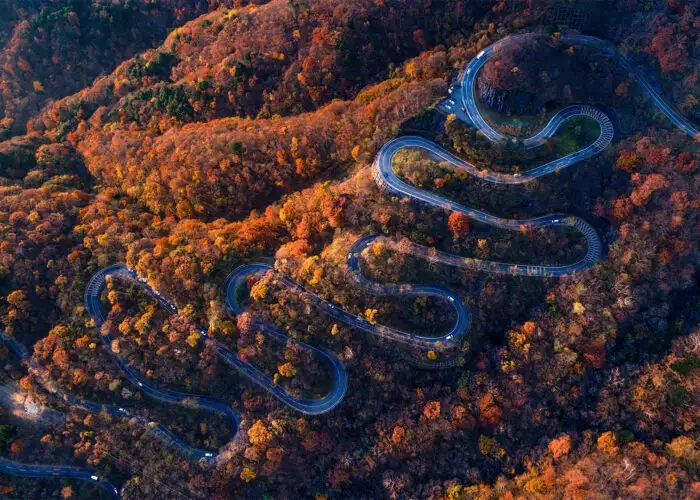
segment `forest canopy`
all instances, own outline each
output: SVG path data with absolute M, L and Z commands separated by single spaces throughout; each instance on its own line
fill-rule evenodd
M 700 122 L 699 6 L 686 0 L 604 2 L 420 0 L 119 0 L 0 0 L 0 327 L 1 336 L 0 497 L 19 498 L 108 498 L 103 479 L 115 484 L 123 498 L 428 498 L 699 498 L 700 332 L 698 325 L 698 140 L 676 127 L 649 97 L 650 92 L 610 54 L 565 42 L 561 33 L 586 34 L 610 41 L 643 68 L 650 87 L 696 128 Z M 436 144 L 472 165 L 477 175 L 422 147 L 403 148 L 389 163 L 391 176 L 421 192 L 506 220 L 557 217 L 557 224 L 505 228 L 461 211 L 422 203 L 388 190 L 378 177 L 377 155 L 390 141 L 406 136 Z M 580 103 L 602 111 L 615 131 L 608 146 L 534 181 L 518 182 L 539 165 L 585 151 L 601 135 L 601 124 L 589 116 L 570 118 L 538 148 L 517 147 L 561 111 Z M 536 34 L 525 43 L 497 45 L 474 82 L 475 105 L 490 128 L 515 140 L 495 143 L 469 121 L 461 86 L 466 66 L 502 39 L 524 33 Z M 485 272 L 476 262 L 557 267 L 584 261 L 591 241 L 600 241 L 600 259 L 566 275 Z M 7 472 L 16 464 L 79 466 L 89 478 L 22 478 Z M 330 411 L 297 411 L 288 401 L 332 401 L 343 390 Z M 95 274 L 119 263 L 134 273 L 105 276 L 98 291 L 88 289 Z M 265 269 L 229 286 L 232 271 L 253 263 Z M 376 294 L 381 284 L 404 292 L 428 285 L 432 293 Z M 597 238 L 582 233 L 571 221 L 582 220 Z M 407 332 L 409 341 L 373 332 Z M 182 449 L 217 455 L 193 459 Z M 510 184 L 489 182 L 489 174 L 513 180 Z M 465 335 L 446 338 L 461 321 Z M 358 250 L 358 241 L 378 236 Z M 341 310 L 356 322 L 339 320 Z

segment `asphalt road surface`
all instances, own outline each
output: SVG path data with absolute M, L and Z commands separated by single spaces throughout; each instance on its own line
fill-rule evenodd
M 520 174 L 502 174 L 481 169 L 457 157 L 432 141 L 419 137 L 400 137 L 385 144 L 378 154 L 372 168 L 373 176 L 380 187 L 395 196 L 404 197 L 434 208 L 460 212 L 476 221 L 506 230 L 516 231 L 546 227 L 567 226 L 578 230 L 587 241 L 587 253 L 579 262 L 557 266 L 503 263 L 462 257 L 427 248 L 414 243 L 409 245 L 410 252 L 429 261 L 496 274 L 539 277 L 559 277 L 573 274 L 595 264 L 601 256 L 601 241 L 592 226 L 582 219 L 571 215 L 557 214 L 522 220 L 501 218 L 455 202 L 405 183 L 393 172 L 392 161 L 397 153 L 405 149 L 420 149 L 437 161 L 450 163 L 453 167 L 484 181 L 501 184 L 522 184 L 570 167 L 604 150 L 613 141 L 614 131 L 610 118 L 599 109 L 588 105 L 570 106 L 555 114 L 545 127 L 532 137 L 521 140 L 506 136 L 489 125 L 479 112 L 474 91 L 475 82 L 479 71 L 499 47 L 509 43 L 521 43 L 524 39 L 536 35 L 527 34 L 506 37 L 480 52 L 464 70 L 457 98 L 464 108 L 457 115 L 495 142 L 509 140 L 525 148 L 536 147 L 546 142 L 566 121 L 579 116 L 589 116 L 598 122 L 600 134 L 594 142 L 580 150 Z M 321 298 L 286 276 L 281 276 L 282 284 L 298 293 L 307 301 L 338 321 L 377 336 L 422 349 L 445 349 L 458 345 L 468 333 L 471 325 L 471 314 L 463 298 L 447 288 L 431 285 L 378 283 L 365 278 L 361 270 L 362 253 L 384 235 L 372 235 L 359 238 L 346 255 L 348 271 L 358 286 L 374 295 L 433 296 L 447 301 L 456 313 L 455 325 L 447 332 L 436 336 L 422 336 L 372 323 Z M 334 408 L 343 400 L 347 387 L 347 372 L 337 357 L 327 350 L 294 340 L 275 326 L 256 319 L 256 326 L 268 336 L 284 342 L 294 342 L 329 365 L 334 382 L 331 390 L 322 398 L 307 400 L 295 398 L 252 365 L 239 359 L 237 355 L 210 337 L 204 328 L 197 327 L 201 337 L 215 342 L 220 357 L 245 377 L 292 409 L 310 415 L 324 414 Z M 112 334 L 101 336 L 107 350 L 131 384 L 145 395 L 162 402 L 218 413 L 229 420 L 235 436 L 240 423 L 240 417 L 230 404 L 215 399 L 161 389 L 154 386 L 125 360 L 111 350 Z M 617 59 L 660 111 L 677 127 L 693 137 L 698 138 L 698 129 L 662 100 L 656 87 L 641 68 L 634 64 L 626 52 L 601 39 L 577 34 L 562 34 L 561 40 L 598 49 Z M 162 426 L 128 409 L 82 400 L 53 386 L 51 391 L 59 394 L 68 402 L 86 411 L 130 418 L 153 430 L 153 434 L 191 460 L 215 461 L 219 451 L 199 450 L 188 445 Z M 90 280 L 85 293 L 85 304 L 98 329 L 104 322 L 99 300 L 108 276 L 118 276 L 138 285 L 172 315 L 178 312 L 178 308 L 125 265 L 114 265 L 101 270 Z M 0 472 L 18 476 L 70 478 L 94 482 L 116 499 L 120 490 L 90 469 L 66 466 L 26 464 L 0 459 Z M 261 276 L 271 271 L 270 265 L 259 263 L 239 267 L 228 277 L 225 290 L 228 307 L 234 315 L 243 313 L 247 306 L 239 300 L 239 290 L 246 290 L 248 278 Z M 0 340 L 18 355 L 40 380 L 49 376 L 22 345 L 1 331 Z M 449 105 L 456 108 L 456 100 Z

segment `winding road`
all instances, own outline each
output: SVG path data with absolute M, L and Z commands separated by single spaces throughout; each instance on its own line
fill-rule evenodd
M 619 48 L 613 44 L 602 39 L 590 36 L 572 33 L 564 33 L 558 36 L 558 41 L 569 44 L 585 46 L 600 51 L 617 60 L 622 67 L 627 71 L 632 81 L 639 85 L 646 95 L 660 111 L 678 128 L 692 137 L 697 138 L 699 132 L 697 128 L 683 117 L 670 105 L 663 100 L 642 66 L 635 64 L 627 50 Z M 494 129 L 483 117 L 478 109 L 475 85 L 479 71 L 493 55 L 498 55 L 498 50 L 510 44 L 521 44 L 543 35 L 532 33 L 507 36 L 481 51 L 467 66 L 462 74 L 460 93 L 461 101 L 472 124 L 491 141 L 498 142 L 508 139 L 515 140 Z M 567 114 L 567 107 L 555 115 L 545 127 L 537 134 L 527 139 L 523 140 L 521 144 L 526 147 L 542 144 L 545 139 L 551 137 L 561 123 L 561 115 Z
M 312 353 L 331 368 L 334 380 L 333 388 L 322 398 L 311 400 L 297 399 L 252 365 L 239 359 L 237 355 L 209 336 L 204 328 L 198 326 L 197 330 L 202 338 L 215 342 L 218 353 L 225 362 L 239 371 L 244 377 L 260 386 L 290 408 L 309 415 L 317 415 L 330 411 L 342 401 L 347 388 L 347 373 L 338 358 L 328 351 L 293 339 L 271 325 L 261 324 L 259 329 L 267 335 L 283 343 L 291 342 Z M 93 413 L 103 413 L 129 419 L 141 425 L 165 444 L 171 447 L 190 460 L 196 461 L 215 462 L 219 455 L 218 451 L 207 451 L 190 446 L 163 426 L 129 409 L 120 406 L 87 401 L 59 388 L 51 381 L 47 370 L 36 361 L 22 344 L 4 332 L 0 332 L 0 340 L 21 359 L 49 392 L 57 393 L 67 403 L 82 410 Z M 241 420 L 237 412 L 227 403 L 215 399 L 155 387 L 124 358 L 113 352 L 111 345 L 116 337 L 110 333 L 100 335 L 105 349 L 110 354 L 126 378 L 136 389 L 152 399 L 169 404 L 217 413 L 227 419 L 232 424 L 232 435 L 236 435 Z M 120 263 L 103 269 L 93 275 L 86 288 L 84 299 L 88 313 L 93 320 L 95 327 L 99 329 L 105 320 L 101 307 L 101 296 L 106 287 L 108 278 L 120 278 L 137 285 L 171 314 L 178 314 L 177 307 L 137 276 L 136 272 Z M 101 486 L 115 498 L 119 498 L 119 491 L 115 486 L 101 478 L 94 470 L 77 467 L 35 464 L 31 465 L 0 459 L 0 472 L 27 477 L 48 477 L 71 478 L 95 482 Z M 228 294 L 233 314 L 240 314 L 242 306 L 232 300 L 233 294 Z M 239 286 L 234 272 L 229 279 L 229 286 Z
M 0 457 L 0 473 L 29 478 L 56 478 L 75 479 L 94 483 L 103 489 L 113 498 L 120 498 L 119 489 L 114 485 L 100 476 L 97 472 L 92 469 L 72 466 L 37 464 L 28 464 L 8 460 Z M 31 370 L 35 370 L 39 365 L 31 356 L 26 347 L 4 331 L 0 329 L 0 342 L 16 354 L 24 364 L 28 365 Z M 67 401 L 72 405 L 75 401 Z
M 478 222 L 511 231 L 561 226 L 576 229 L 587 241 L 587 253 L 575 263 L 555 266 L 505 263 L 460 257 L 413 243 L 409 244 L 409 252 L 430 261 L 495 274 L 541 277 L 560 277 L 570 275 L 595 264 L 601 256 L 601 242 L 594 228 L 581 218 L 561 213 L 522 220 L 502 218 L 455 202 L 407 184 L 393 171 L 392 162 L 398 152 L 409 149 L 420 149 L 436 161 L 449 163 L 452 167 L 484 181 L 500 184 L 522 184 L 567 168 L 603 151 L 614 139 L 614 129 L 610 119 L 604 112 L 590 105 L 576 105 L 561 109 L 537 134 L 522 140 L 506 136 L 489 125 L 479 112 L 474 91 L 478 72 L 499 48 L 537 35 L 526 34 L 506 37 L 480 52 L 468 65 L 462 75 L 459 98 L 469 121 L 490 140 L 496 142 L 509 140 L 524 148 L 533 148 L 545 143 L 568 120 L 582 116 L 590 117 L 598 123 L 601 132 L 594 142 L 578 151 L 518 174 L 505 174 L 484 170 L 457 157 L 432 141 L 419 137 L 405 136 L 390 141 L 381 148 L 372 166 L 372 174 L 379 187 L 393 195 L 408 198 L 434 208 L 459 212 Z M 383 235 L 361 237 L 351 247 L 347 256 L 347 268 L 356 284 L 369 293 L 382 296 L 433 296 L 446 300 L 456 312 L 455 325 L 442 335 L 426 337 L 372 323 L 366 319 L 343 310 L 320 297 L 286 276 L 280 276 L 281 283 L 336 320 L 374 335 L 421 349 L 447 349 L 459 345 L 469 332 L 472 320 L 469 308 L 461 296 L 444 287 L 418 284 L 385 284 L 366 279 L 361 270 L 362 253 Z M 272 324 L 255 319 L 256 326 L 269 337 L 284 342 L 294 342 L 330 366 L 334 382 L 331 390 L 319 399 L 306 400 L 295 398 L 252 365 L 209 336 L 204 328 L 197 327 L 202 338 L 215 342 L 220 357 L 229 365 L 290 408 L 309 415 L 323 414 L 335 408 L 346 394 L 348 376 L 340 360 L 327 350 L 294 340 Z M 227 402 L 153 387 L 127 360 L 112 352 L 110 345 L 115 336 L 104 333 L 102 341 L 126 378 L 145 395 L 162 402 L 214 412 L 228 419 L 235 436 L 241 418 Z M 559 39 L 567 43 L 583 45 L 597 49 L 618 60 L 656 106 L 677 127 L 693 137 L 698 138 L 698 130 L 664 102 L 642 69 L 633 64 L 626 52 L 603 40 L 578 34 L 562 34 Z M 219 452 L 196 449 L 185 443 L 163 427 L 130 410 L 121 407 L 90 402 L 62 392 L 63 398 L 69 403 L 90 412 L 105 413 L 132 419 L 152 429 L 156 436 L 191 460 L 215 461 Z M 85 293 L 85 304 L 98 329 L 105 321 L 100 305 L 100 297 L 107 283 L 107 276 L 117 276 L 138 285 L 172 315 L 178 312 L 177 307 L 152 288 L 132 270 L 123 265 L 114 265 L 101 270 L 90 280 Z M 0 472 L 29 477 L 65 477 L 97 482 L 116 498 L 120 495 L 118 489 L 89 469 L 48 465 L 27 465 L 0 459 Z M 246 312 L 246 305 L 238 300 L 241 288 L 247 286 L 249 278 L 257 279 L 274 269 L 268 264 L 257 263 L 242 266 L 233 271 L 226 280 L 225 291 L 228 309 L 235 315 Z M 19 343 L 3 334 L 1 339 L 37 374 L 42 369 Z
M 279 330 L 271 327 L 261 329 L 265 334 L 279 341 L 296 344 L 303 350 L 310 351 L 319 359 L 329 365 L 334 377 L 334 384 L 330 391 L 322 398 L 310 400 L 298 399 L 290 394 L 251 364 L 242 360 L 225 346 L 208 335 L 207 330 L 197 325 L 197 330 L 202 338 L 214 343 L 220 356 L 227 364 L 240 372 L 244 377 L 260 386 L 290 408 L 308 415 L 316 415 L 328 412 L 336 406 L 343 398 L 347 388 L 347 374 L 342 364 L 336 356 L 328 351 L 293 339 Z M 110 334 L 103 334 L 102 339 L 105 346 L 129 381 L 148 396 L 165 403 L 185 406 L 218 413 L 230 420 L 235 434 L 240 421 L 238 414 L 226 403 L 213 399 L 180 392 L 168 391 L 153 387 L 129 362 L 113 352 L 110 346 L 115 337 Z M 144 280 L 139 278 L 135 271 L 123 265 L 119 264 L 101 270 L 92 277 L 85 291 L 85 304 L 98 329 L 106 320 L 102 314 L 100 296 L 106 285 L 108 276 L 121 278 L 137 285 L 169 312 L 174 315 L 178 313 L 177 307 L 155 290 Z M 217 453 L 197 450 L 179 442 L 171 443 L 186 456 L 197 460 L 201 459 L 216 460 Z M 239 314 L 238 309 L 231 308 L 234 314 Z
M 96 472 L 90 469 L 70 466 L 31 464 L 24 464 L 0 458 L 0 472 L 22 477 L 33 478 L 44 478 L 51 477 L 55 478 L 74 479 L 95 483 L 108 493 L 113 498 L 120 498 L 119 490 L 116 486 L 98 476 Z

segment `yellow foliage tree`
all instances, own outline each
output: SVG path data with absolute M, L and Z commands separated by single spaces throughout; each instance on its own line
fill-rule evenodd
M 192 348 L 196 348 L 199 342 L 200 336 L 198 333 L 194 332 L 188 336 L 186 340 L 186 341 Z
M 305 171 L 305 164 L 303 159 L 301 158 L 296 158 L 295 163 L 296 169 L 296 173 L 299 175 L 303 175 Z
M 690 462 L 696 468 L 700 467 L 700 450 L 697 443 L 690 437 L 686 436 L 679 436 L 669 443 L 667 446 L 669 453 L 675 458 L 679 460 L 684 460 Z
M 415 62 L 410 62 L 406 64 L 405 69 L 405 73 L 408 77 L 413 79 L 417 77 L 418 75 L 417 68 Z
M 281 375 L 285 377 L 292 377 L 296 374 L 296 370 L 290 361 L 286 363 L 278 366 L 278 370 Z
M 22 290 L 16 290 L 8 294 L 6 299 L 11 305 L 16 306 L 27 300 L 27 294 Z
M 264 299 L 268 293 L 269 287 L 266 283 L 260 281 L 251 287 L 250 296 L 254 301 L 258 301 Z
M 240 474 L 240 478 L 244 480 L 247 483 L 251 481 L 256 478 L 256 474 L 251 468 L 247 467 L 245 467 Z
M 118 293 L 114 290 L 112 290 L 108 293 L 107 298 L 111 305 L 115 305 L 118 301 Z
M 248 431 L 248 435 L 250 440 L 252 444 L 260 446 L 265 446 L 272 439 L 273 435 L 266 427 L 261 420 L 257 420 L 250 428 Z
M 375 309 L 370 309 L 368 308 L 365 312 L 365 317 L 369 322 L 369 323 L 373 325 L 376 324 L 376 316 L 379 310 Z
M 616 455 L 619 450 L 617 444 L 617 440 L 613 432 L 607 432 L 598 437 L 597 442 L 597 446 L 599 450 L 609 455 Z

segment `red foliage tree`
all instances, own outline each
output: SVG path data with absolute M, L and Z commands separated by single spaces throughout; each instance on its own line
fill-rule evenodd
M 457 240 L 466 236 L 469 232 L 469 218 L 464 214 L 460 212 L 452 212 L 449 217 L 448 222 L 448 226 L 453 235 L 453 239 Z

